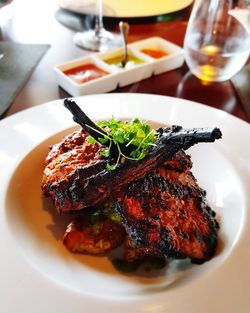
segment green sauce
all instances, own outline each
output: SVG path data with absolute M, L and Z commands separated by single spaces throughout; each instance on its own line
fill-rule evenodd
M 136 57 L 132 55 L 128 55 L 128 60 L 124 68 L 127 69 L 129 69 L 141 64 L 145 63 L 145 61 Z M 123 56 L 122 55 L 117 57 L 104 60 L 105 62 L 113 67 L 118 70 L 123 68 L 122 65 Z

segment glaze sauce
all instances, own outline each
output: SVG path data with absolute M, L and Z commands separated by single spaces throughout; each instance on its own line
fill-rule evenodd
M 148 56 L 152 57 L 156 59 L 160 59 L 159 58 L 167 56 L 169 54 L 166 52 L 161 50 L 149 49 L 141 49 L 140 51 L 145 54 L 150 55 Z
M 110 74 L 93 64 L 87 64 L 85 65 L 81 65 L 77 67 L 64 71 L 65 76 L 66 75 L 75 82 L 81 84 L 79 83 L 84 83 L 101 77 L 105 75 Z

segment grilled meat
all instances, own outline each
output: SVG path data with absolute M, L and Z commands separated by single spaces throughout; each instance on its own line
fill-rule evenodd
M 45 162 L 45 167 L 42 182 L 42 189 L 44 194 L 51 197 L 58 212 L 78 210 L 82 209 L 83 205 L 79 202 L 73 200 L 71 191 L 74 179 L 77 179 L 79 171 L 84 171 L 86 178 L 99 173 L 106 165 L 106 160 L 99 154 L 103 146 L 99 143 L 91 144 L 88 143 L 88 133 L 82 129 L 67 136 L 60 142 L 51 147 Z
M 191 171 L 192 164 L 191 159 L 184 151 L 193 145 L 200 142 L 212 142 L 221 137 L 221 131 L 216 128 L 207 130 L 203 129 L 184 130 L 179 126 L 158 130 L 158 139 L 154 147 L 150 148 L 146 156 L 141 161 L 126 160 L 118 164 L 115 170 L 111 171 L 107 169 L 107 164 L 115 161 L 117 156 L 117 147 L 111 144 L 111 158 L 105 158 L 100 154 L 104 146 L 100 143 L 90 144 L 88 140 L 89 134 L 99 140 L 98 136 L 106 136 L 105 132 L 93 123 L 80 109 L 74 102 L 69 100 L 64 103 L 73 114 L 75 121 L 82 125 L 85 130 L 76 131 L 51 148 L 50 152 L 47 158 L 43 177 L 42 188 L 44 194 L 51 197 L 55 206 L 59 212 L 85 211 L 107 200 L 115 202 L 115 210 L 121 220 L 121 225 L 107 218 L 103 209 L 105 218 L 92 225 L 89 220 L 78 214 L 76 218 L 67 228 L 63 241 L 66 247 L 73 252 L 96 254 L 102 254 L 120 245 L 125 240 L 125 260 L 138 262 L 148 256 L 156 257 L 191 258 L 192 262 L 201 263 L 208 260 L 214 255 L 217 243 L 218 224 L 215 218 L 215 214 L 207 204 L 205 191 L 201 189 Z
M 114 171 L 107 170 L 107 164 L 110 160 L 105 159 L 100 155 L 100 151 L 103 146 L 100 144 L 87 144 L 87 135 L 85 131 L 81 130 L 68 137 L 59 144 L 53 147 L 47 158 L 42 184 L 42 188 L 44 193 L 52 198 L 56 208 L 60 212 L 72 211 L 95 205 L 107 198 L 112 194 L 117 193 L 123 187 L 142 177 L 156 168 L 166 160 L 170 160 L 180 149 L 187 149 L 191 146 L 199 142 L 212 142 L 221 137 L 221 133 L 219 129 L 207 130 L 202 129 L 184 130 L 178 126 L 174 126 L 171 128 L 161 129 L 159 132 L 159 138 L 155 146 L 150 150 L 145 158 L 139 161 L 128 160 L 119 164 Z
M 131 242 L 130 244 L 131 248 L 126 253 L 126 258 L 131 260 L 146 254 L 165 255 L 166 257 L 179 258 L 190 258 L 195 263 L 201 263 L 210 259 L 214 256 L 217 244 L 218 223 L 215 219 L 215 214 L 208 205 L 205 198 L 206 192 L 199 187 L 195 178 L 190 170 L 191 166 L 190 158 L 183 153 L 179 153 L 177 158 L 168 162 L 157 170 L 148 174 L 142 179 L 136 181 L 122 190 L 119 200 L 116 206 L 116 210 L 121 218 L 121 221 Z
M 127 236 L 124 243 L 124 250 L 123 259 L 128 262 L 133 263 L 137 263 L 137 264 L 142 262 L 149 257 L 158 258 L 165 258 L 164 254 L 163 254 L 158 250 L 156 250 L 153 246 L 152 248 L 150 247 L 144 248 L 146 247 L 138 247 L 134 246 L 132 242 L 129 237 L 130 236 Z

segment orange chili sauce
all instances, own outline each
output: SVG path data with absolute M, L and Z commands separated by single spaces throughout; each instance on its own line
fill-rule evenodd
M 87 64 L 85 65 L 81 65 L 68 70 L 63 71 L 63 73 L 73 80 L 74 82 L 79 83 L 84 83 L 101 77 L 105 75 L 110 74 L 93 64 Z
M 140 51 L 143 53 L 148 55 L 156 59 L 163 57 L 168 55 L 168 53 L 164 51 L 160 50 L 150 49 L 141 49 Z

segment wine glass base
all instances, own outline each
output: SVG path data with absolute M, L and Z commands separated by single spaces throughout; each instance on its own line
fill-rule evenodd
M 74 42 L 77 46 L 87 50 L 103 52 L 115 47 L 121 47 L 122 45 L 122 41 L 121 36 L 118 35 L 116 36 L 109 32 L 104 29 L 102 29 L 97 35 L 95 31 L 93 30 L 88 31 L 84 32 L 77 32 L 73 39 Z

